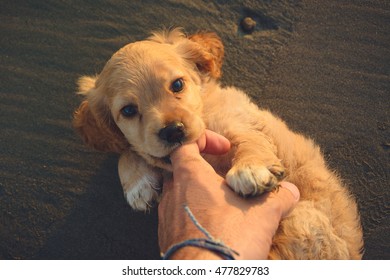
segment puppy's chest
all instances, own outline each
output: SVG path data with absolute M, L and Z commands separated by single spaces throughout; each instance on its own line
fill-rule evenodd
M 224 155 L 217 155 L 201 154 L 204 158 L 214 169 L 220 176 L 225 177 L 226 173 L 229 171 L 232 166 L 232 152 L 230 152 Z

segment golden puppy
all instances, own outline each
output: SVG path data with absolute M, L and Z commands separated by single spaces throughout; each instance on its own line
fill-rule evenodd
M 223 135 L 229 139 L 232 145 L 231 151 L 225 156 L 204 156 L 220 174 L 225 175 L 226 181 L 233 190 L 245 196 L 256 195 L 274 189 L 283 177 L 298 186 L 301 193 L 301 201 L 289 216 L 283 220 L 277 233 L 269 257 L 275 259 L 361 259 L 362 233 L 356 203 L 351 195 L 335 174 L 328 169 L 319 148 L 310 140 L 289 130 L 285 123 L 267 111 L 259 109 L 242 91 L 233 87 L 221 87 L 217 80 L 220 76 L 224 50 L 221 40 L 214 33 L 200 33 L 187 37 L 178 29 L 155 34 L 147 40 L 129 44 L 114 54 L 98 77 L 82 77 L 79 81 L 79 93 L 86 97 L 74 115 L 74 125 L 87 144 L 99 150 L 120 153 L 119 174 L 127 201 L 136 210 L 146 210 L 152 201 L 156 199 L 162 182 L 162 170 L 171 170 L 169 154 L 182 143 L 196 140 L 207 128 Z

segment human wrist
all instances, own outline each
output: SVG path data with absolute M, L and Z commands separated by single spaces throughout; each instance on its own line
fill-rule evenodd
M 227 246 L 221 241 L 213 237 L 199 222 L 191 211 L 189 207 L 185 205 L 184 208 L 190 221 L 184 229 L 184 232 L 181 233 L 181 238 L 173 238 L 176 239 L 183 240 L 170 246 L 164 254 L 162 254 L 163 259 L 204 259 L 211 260 L 226 259 L 230 260 L 234 259 L 238 253 L 234 250 Z

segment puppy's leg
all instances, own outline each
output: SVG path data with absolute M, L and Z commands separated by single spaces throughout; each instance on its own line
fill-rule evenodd
M 124 194 L 130 206 L 136 210 L 145 211 L 151 207 L 153 201 L 158 198 L 158 192 L 162 184 L 162 174 L 149 165 L 140 157 L 130 150 L 121 155 L 118 169 L 121 182 L 124 192 Z
M 353 258 L 348 249 L 348 243 L 337 232 L 333 226 L 329 216 L 315 207 L 313 201 L 300 201 L 289 216 L 282 221 L 274 237 L 272 246 L 269 255 L 269 259 L 287 259 L 310 260 L 318 259 L 327 260 L 332 260 L 349 259 Z
M 273 190 L 284 176 L 285 172 L 284 168 L 275 153 L 275 148 L 268 137 L 261 133 L 253 131 L 244 133 L 231 137 L 230 138 L 234 148 L 233 150 L 234 154 L 233 156 L 232 167 L 228 172 L 226 176 L 226 180 L 229 186 L 235 191 L 245 196 L 256 195 L 260 194 L 264 192 Z

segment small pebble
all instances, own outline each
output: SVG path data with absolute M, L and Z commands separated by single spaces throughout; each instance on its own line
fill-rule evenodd
M 254 20 L 250 17 L 245 17 L 241 22 L 241 26 L 244 32 L 251 33 L 254 31 L 256 25 L 256 21 Z

